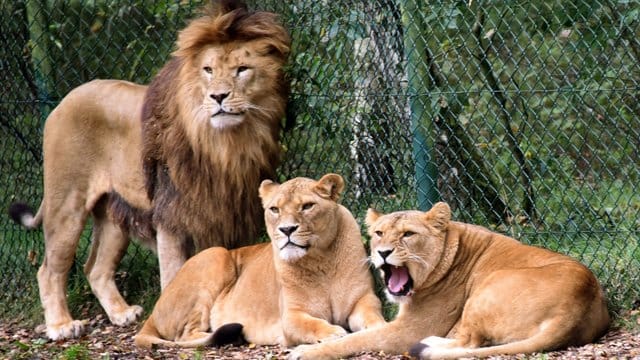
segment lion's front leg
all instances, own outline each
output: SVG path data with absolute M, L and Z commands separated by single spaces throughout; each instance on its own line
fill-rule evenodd
M 335 359 L 342 358 L 365 351 L 383 351 L 388 354 L 401 354 L 407 351 L 420 338 L 419 332 L 407 325 L 399 322 L 391 322 L 384 325 L 350 334 L 335 340 L 317 344 L 297 346 L 288 356 L 288 360 Z
M 382 315 L 381 303 L 378 297 L 372 293 L 368 293 L 360 299 L 355 305 L 353 310 L 349 316 L 348 321 L 350 330 L 354 332 L 387 324 Z
M 160 225 L 157 230 L 157 254 L 159 262 L 160 271 L 161 289 L 165 289 L 189 257 L 191 255 L 184 238 L 175 235 L 167 231 Z
M 315 343 L 321 341 L 325 341 L 338 338 L 347 334 L 346 330 L 340 326 L 334 325 L 323 319 L 314 317 L 304 311 L 294 310 L 290 310 L 285 313 L 283 323 L 283 327 L 285 334 L 286 345 L 289 346 L 306 343 Z

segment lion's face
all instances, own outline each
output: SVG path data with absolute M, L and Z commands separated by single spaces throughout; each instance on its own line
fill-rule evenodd
M 413 211 L 402 211 L 384 215 L 370 208 L 367 214 L 366 221 L 371 239 L 371 251 L 370 260 L 379 271 L 386 286 L 386 293 L 392 301 L 401 302 L 406 301 L 414 292 L 425 284 L 444 253 L 446 229 L 450 218 L 450 208 L 444 203 L 438 203 L 429 212 Z
M 277 184 L 269 180 L 264 180 L 260 187 L 260 193 L 265 211 L 265 221 L 274 251 L 280 259 L 289 262 L 294 262 L 317 250 L 324 251 L 331 243 L 336 236 L 338 212 L 337 200 L 344 186 L 343 179 L 337 174 L 327 174 L 317 181 L 304 178 L 296 178 L 281 184 Z
M 206 123 L 216 129 L 223 129 L 233 127 L 248 119 L 259 117 L 272 117 L 274 112 L 280 109 L 279 103 L 275 110 L 269 100 L 273 98 L 274 91 L 273 84 L 280 81 L 281 75 L 279 71 L 281 64 L 277 63 L 269 54 L 265 54 L 264 44 L 259 40 L 246 42 L 236 42 L 210 46 L 204 50 L 192 64 L 191 75 L 196 79 L 191 82 L 192 89 L 186 88 L 198 94 L 193 98 L 201 100 L 201 104 L 196 104 L 194 118 Z

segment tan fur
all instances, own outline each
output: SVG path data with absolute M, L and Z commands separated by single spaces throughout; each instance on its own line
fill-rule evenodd
M 371 260 L 380 271 L 390 264 L 406 267 L 413 283 L 412 288 L 404 282 L 388 280 L 386 292 L 390 299 L 400 304 L 398 316 L 385 326 L 350 335 L 329 343 L 299 347 L 290 355 L 291 359 L 326 359 L 343 357 L 360 351 L 380 350 L 390 353 L 405 353 L 413 346 L 412 355 L 423 358 L 453 358 L 537 352 L 582 345 L 594 341 L 608 329 L 609 319 L 605 298 L 596 278 L 586 267 L 571 258 L 545 249 L 525 245 L 513 239 L 478 226 L 451 221 L 450 207 L 444 203 L 437 203 L 429 212 L 405 211 L 382 215 L 370 209 L 366 218 L 371 238 Z
M 66 300 L 66 281 L 81 233 L 89 216 L 94 217 L 92 247 L 85 269 L 91 287 L 113 324 L 124 325 L 135 320 L 143 312 L 139 306 L 128 306 L 115 286 L 114 274 L 132 236 L 144 241 L 158 252 L 162 287 L 166 285 L 193 252 L 213 246 L 237 247 L 255 242 L 264 224 L 257 188 L 262 180 L 273 177 L 281 153 L 278 138 L 288 93 L 283 68 L 289 49 L 289 37 L 274 14 L 262 12 L 251 13 L 240 5 L 226 0 L 222 5 L 212 6 L 180 32 L 173 56 L 148 87 L 118 80 L 94 80 L 71 91 L 51 113 L 44 127 L 44 197 L 37 215 L 15 214 L 15 218 L 32 227 L 44 220 L 45 255 L 38 277 L 48 336 L 52 339 L 75 338 L 84 332 L 83 322 L 71 319 Z
M 213 248 L 204 251 L 189 259 L 161 295 L 151 315 L 135 338 L 136 346 L 150 347 L 154 344 L 188 346 L 206 345 L 211 341 L 212 331 L 227 323 L 239 323 L 244 326 L 243 334 L 247 341 L 256 344 L 279 344 L 290 346 L 302 343 L 312 343 L 346 335 L 345 328 L 356 331 L 384 324 L 380 302 L 373 290 L 373 280 L 366 263 L 366 255 L 357 223 L 349 211 L 336 202 L 344 186 L 342 178 L 335 174 L 327 174 L 317 181 L 305 178 L 295 178 L 280 185 L 266 179 L 259 188 L 265 210 L 265 219 L 271 242 L 232 250 Z

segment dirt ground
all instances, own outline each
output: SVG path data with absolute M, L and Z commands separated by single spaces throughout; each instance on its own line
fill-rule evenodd
M 194 350 L 170 349 L 140 350 L 134 346 L 132 338 L 141 324 L 124 327 L 113 327 L 101 314 L 89 321 L 90 330 L 88 335 L 78 339 L 57 342 L 47 341 L 42 332 L 37 329 L 25 328 L 16 323 L 0 323 L 0 359 L 149 359 L 286 359 L 286 350 L 277 346 L 261 346 L 249 345 L 237 347 L 209 348 Z M 492 357 L 492 359 L 631 359 L 640 360 L 640 330 L 630 330 L 615 326 L 605 336 L 594 344 L 543 354 Z M 410 359 L 406 356 L 371 352 L 359 354 L 352 359 L 368 360 L 387 359 Z M 635 310 L 629 320 L 638 325 L 638 314 Z

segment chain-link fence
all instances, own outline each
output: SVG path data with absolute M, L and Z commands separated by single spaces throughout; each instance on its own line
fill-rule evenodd
M 279 171 L 281 180 L 296 176 L 317 177 L 328 171 L 343 174 L 349 187 L 342 201 L 360 220 L 370 206 L 386 211 L 413 208 L 426 209 L 439 198 L 452 204 L 456 219 L 481 224 L 523 240 L 574 256 L 594 270 L 605 287 L 614 309 L 626 308 L 640 298 L 640 196 L 636 187 L 640 182 L 640 2 L 632 0 L 544 0 L 442 1 L 392 0 L 353 1 L 339 0 L 250 1 L 250 6 L 280 13 L 294 40 L 289 71 L 293 90 L 288 111 L 296 121 L 284 133 L 285 161 Z M 0 153 L 0 202 L 5 207 L 17 199 L 38 206 L 42 191 L 41 127 L 48 113 L 70 89 L 93 78 L 115 78 L 147 83 L 170 53 L 177 32 L 196 11 L 198 3 L 174 0 L 1 1 L 0 34 L 0 123 L 2 130 Z M 36 273 L 43 251 L 41 231 L 27 232 L 10 222 L 7 215 L 0 217 L 0 286 L 5 294 L 0 302 L 0 316 L 37 305 Z M 134 302 L 145 302 L 158 288 L 155 256 L 132 245 L 120 271 L 120 285 Z M 86 249 L 81 247 L 71 279 L 71 307 L 86 302 L 89 291 L 81 271 Z

